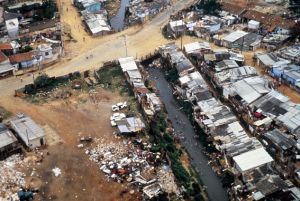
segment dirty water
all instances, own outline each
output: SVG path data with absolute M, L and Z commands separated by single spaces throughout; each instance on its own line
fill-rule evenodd
M 174 98 L 171 85 L 166 81 L 164 73 L 162 69 L 154 68 L 149 68 L 149 71 L 148 71 L 152 78 L 149 78 L 156 81 L 156 84 L 162 99 L 167 109 L 169 118 L 172 122 L 174 129 L 175 133 L 182 132 L 185 134 L 186 140 L 182 143 L 187 149 L 189 153 L 193 160 L 192 164 L 200 170 L 200 177 L 207 188 L 206 191 L 210 200 L 215 201 L 227 201 L 228 197 L 226 191 L 222 186 L 220 179 L 214 172 L 209 165 L 206 165 L 210 159 L 203 153 L 203 146 L 194 146 L 197 142 L 199 145 L 199 140 L 192 137 L 197 135 L 189 121 L 187 115 L 183 111 L 177 110 L 181 107 L 176 99 Z M 183 120 L 187 124 L 183 127 L 176 123 L 179 121 L 171 117 L 177 115 L 179 120 Z
M 121 3 L 121 5 L 116 16 L 114 18 L 110 19 L 110 23 L 113 28 L 114 28 L 115 32 L 118 32 L 118 30 L 122 30 L 124 27 L 125 11 L 126 6 L 129 5 L 129 0 L 122 0 Z

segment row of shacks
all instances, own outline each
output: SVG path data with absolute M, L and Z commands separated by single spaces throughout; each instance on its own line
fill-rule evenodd
M 300 126 L 299 105 L 292 102 L 285 96 L 276 91 L 269 88 L 269 81 L 266 77 L 257 75 L 257 71 L 252 66 L 241 66 L 229 67 L 234 60 L 226 60 L 224 69 L 219 67 L 219 71 L 214 75 L 219 76 L 220 84 L 227 83 L 224 87 L 225 98 L 231 103 L 232 107 L 222 104 L 206 83 L 197 68 L 208 78 L 208 71 L 215 71 L 210 63 L 217 64 L 204 58 L 207 53 L 214 54 L 208 46 L 204 46 L 194 43 L 185 45 L 185 54 L 180 50 L 176 43 L 172 43 L 158 47 L 164 62 L 177 69 L 179 77 L 179 84 L 174 87 L 174 94 L 189 101 L 193 108 L 193 115 L 194 119 L 207 136 L 207 141 L 219 151 L 219 157 L 224 163 L 220 164 L 235 176 L 235 181 L 232 185 L 232 195 L 240 200 L 248 198 L 256 200 L 278 197 L 291 200 L 300 198 L 300 190 L 296 187 L 298 178 L 295 160 L 298 152 L 297 136 Z M 249 137 L 240 122 L 244 118 L 248 120 L 246 129 L 251 131 L 257 137 Z M 211 82 L 212 86 L 218 88 L 216 79 L 212 77 Z M 234 110 L 238 111 L 238 116 L 234 115 Z M 226 79 L 221 76 L 223 74 Z
M 150 92 L 145 85 L 145 70 L 142 65 L 140 65 L 139 61 L 135 61 L 133 57 L 127 57 L 123 58 L 119 58 L 118 60 L 127 80 L 130 84 L 134 92 L 134 95 L 140 105 L 147 120 L 149 122 L 159 114 L 161 110 L 162 110 L 164 106 L 160 98 L 157 94 Z

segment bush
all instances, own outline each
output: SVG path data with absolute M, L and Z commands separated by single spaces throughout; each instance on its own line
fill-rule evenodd
M 25 46 L 22 50 L 22 52 L 25 52 L 23 53 L 28 52 L 32 50 L 33 50 L 33 48 L 29 46 Z
M 35 79 L 34 82 L 35 85 L 39 85 L 43 86 L 49 83 L 49 76 L 45 73 L 42 74 Z

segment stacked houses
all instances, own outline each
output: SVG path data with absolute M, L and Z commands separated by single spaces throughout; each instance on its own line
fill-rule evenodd
M 197 49 L 193 52 L 191 47 L 200 45 L 185 44 L 185 55 L 175 43 L 171 43 L 159 47 L 162 62 L 178 70 L 179 84 L 174 87 L 174 94 L 190 102 L 193 109 L 193 115 L 194 119 L 207 136 L 208 143 L 216 148 L 220 154 L 217 160 L 224 161 L 221 166 L 235 176 L 235 181 L 232 185 L 232 196 L 240 200 L 248 198 L 254 200 L 271 199 L 275 197 L 292 197 L 300 200 L 299 189 L 294 186 L 299 180 L 296 176 L 299 171 L 295 165 L 296 156 L 300 147 L 296 140 L 300 130 L 299 105 L 292 102 L 285 96 L 270 88 L 270 80 L 264 76 L 258 76 L 256 70 L 251 66 L 236 66 L 224 68 L 214 67 L 221 65 L 215 62 L 208 63 L 204 61 L 204 55 L 213 52 L 206 46 Z M 198 70 L 211 80 L 211 86 L 216 88 L 221 94 L 214 94 L 201 75 Z M 218 99 L 224 99 L 228 104 L 221 103 Z M 234 60 L 224 60 L 227 65 Z M 215 77 L 211 77 L 208 71 L 212 71 Z
M 164 105 L 161 100 L 159 96 L 154 93 L 152 93 L 146 88 L 145 83 L 145 79 L 142 73 L 140 72 L 143 72 L 143 67 L 142 67 L 137 60 L 136 62 L 132 56 L 131 57 L 119 58 L 118 60 L 122 70 L 127 80 L 130 84 L 134 92 L 134 95 L 141 107 L 148 122 L 150 122 L 152 118 L 155 118 L 160 112 L 163 109 Z

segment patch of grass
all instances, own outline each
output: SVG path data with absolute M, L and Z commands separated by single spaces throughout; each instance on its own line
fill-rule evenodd
M 169 34 L 167 29 L 167 25 L 165 25 L 162 30 L 162 35 L 163 35 L 165 39 L 170 40 L 171 40 L 175 39 L 172 34 Z
M 13 115 L 12 112 L 8 111 L 7 109 L 2 106 L 0 106 L 0 123 L 4 120 L 8 119 L 9 118 Z

